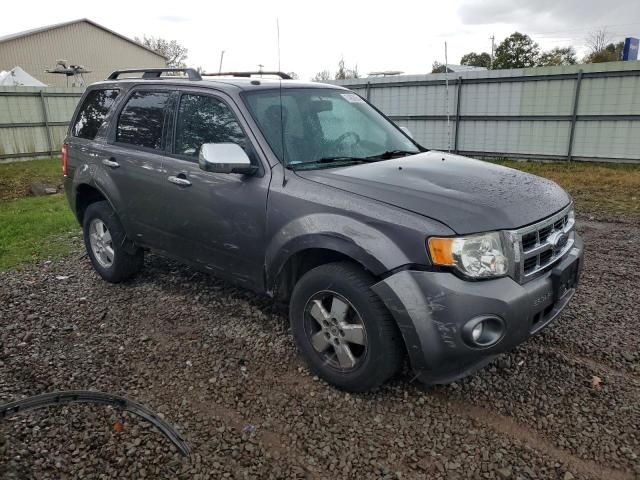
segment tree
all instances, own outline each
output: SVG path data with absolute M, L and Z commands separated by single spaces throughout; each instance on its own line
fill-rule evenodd
M 331 72 L 328 70 L 323 70 L 319 72 L 312 78 L 313 83 L 314 82 L 325 82 L 331 79 Z
M 293 72 L 287 72 L 287 76 L 288 74 L 291 78 L 292 79 L 296 80 L 300 78 L 299 77 L 297 73 Z
M 540 66 L 550 66 L 569 65 L 573 65 L 577 63 L 576 53 L 573 47 L 556 47 L 551 50 L 542 53 L 539 58 L 537 65 Z
M 495 69 L 526 68 L 535 66 L 539 55 L 539 46 L 528 35 L 517 32 L 516 31 L 500 43 L 496 49 L 495 53 L 495 57 L 492 68 Z
M 606 28 L 602 28 L 602 29 L 591 32 L 588 34 L 585 40 L 586 45 L 589 49 L 589 53 L 587 57 L 591 56 L 604 50 L 611 41 L 611 37 Z
M 350 69 L 345 66 L 344 58 L 341 58 L 338 64 L 338 70 L 335 75 L 335 79 L 338 80 L 351 79 L 355 79 L 359 78 L 359 74 L 357 64 L 354 68 Z
M 148 48 L 162 55 L 166 58 L 166 66 L 172 68 L 185 68 L 188 51 L 188 49 L 179 44 L 176 40 L 168 40 L 158 37 L 157 38 L 152 36 L 148 37 L 145 34 L 142 39 L 135 37 L 135 41 Z
M 585 63 L 599 63 L 615 61 L 621 61 L 623 56 L 624 43 L 623 41 L 616 43 L 610 43 L 598 51 L 593 52 L 587 55 L 587 56 L 584 60 Z
M 470 53 L 463 55 L 460 61 L 460 64 L 463 65 L 479 67 L 491 68 L 491 57 L 489 53 L 483 52 L 479 54 L 474 52 L 470 52 Z
M 432 72 L 430 73 L 445 73 L 446 67 L 445 69 L 445 65 L 437 61 L 434 61 L 432 65 Z

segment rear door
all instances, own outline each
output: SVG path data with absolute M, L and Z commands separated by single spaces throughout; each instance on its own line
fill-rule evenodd
M 266 206 L 271 172 L 260 159 L 255 140 L 231 98 L 220 92 L 195 90 L 181 92 L 177 98 L 172 131 L 165 166 L 166 174 L 169 181 L 164 212 L 165 226 L 174 243 L 172 250 L 184 258 L 200 263 L 216 274 L 258 290 L 263 287 L 263 271 L 265 252 Z M 198 156 L 201 146 L 206 143 L 236 143 L 242 147 L 259 170 L 256 175 L 224 174 L 203 171 L 198 166 Z M 171 180 L 180 179 L 176 184 Z
M 144 85 L 133 89 L 122 103 L 112 124 L 109 136 L 109 151 L 101 161 L 120 193 L 119 204 L 119 215 L 128 233 L 135 242 L 146 246 L 163 249 L 167 246 L 163 228 L 163 203 L 167 185 L 165 172 L 163 165 L 166 136 L 166 125 L 173 89 L 165 87 Z
M 77 169 L 82 166 L 95 170 L 100 167 L 100 161 L 106 154 L 107 146 L 105 142 L 105 132 L 107 128 L 107 120 L 110 111 L 120 94 L 120 89 L 113 87 L 107 88 L 93 88 L 88 91 L 74 119 L 68 135 L 65 141 L 69 157 L 68 168 L 68 178 L 72 180 Z

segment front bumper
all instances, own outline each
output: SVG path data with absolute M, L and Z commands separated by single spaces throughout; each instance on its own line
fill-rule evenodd
M 565 307 L 573 296 L 582 267 L 584 246 L 581 238 L 576 233 L 574 247 L 548 271 L 539 277 L 524 284 L 520 284 L 507 277 L 476 282 L 464 280 L 451 273 L 408 270 L 401 271 L 386 278 L 372 287 L 393 315 L 402 333 L 413 368 L 423 382 L 434 384 L 449 383 L 465 376 L 489 363 L 497 354 L 510 350 L 551 323 Z M 469 320 L 484 315 L 498 316 L 504 322 L 504 334 L 496 344 L 486 348 L 472 347 L 463 339 L 462 328 Z M 577 272 L 573 281 L 568 285 L 558 285 L 558 278 L 564 278 L 562 273 L 577 266 Z

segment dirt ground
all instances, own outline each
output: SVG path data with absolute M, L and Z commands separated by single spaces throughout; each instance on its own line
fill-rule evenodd
M 71 256 L 20 271 L 0 273 L 0 403 L 53 390 L 91 389 L 125 395 L 159 412 L 184 435 L 192 453 L 189 460 L 183 459 L 169 441 L 145 422 L 107 407 L 80 405 L 47 408 L 0 421 L 0 478 L 239 478 L 360 478 L 640 479 L 640 257 L 638 253 L 640 226 L 636 223 L 602 223 L 581 218 L 577 228 L 584 235 L 587 251 L 582 283 L 570 306 L 552 326 L 473 376 L 448 386 L 428 389 L 413 381 L 408 370 L 376 393 L 355 396 L 337 390 L 310 375 L 298 355 L 288 330 L 285 310 L 269 301 L 154 255 L 147 256 L 145 272 L 127 284 L 111 285 L 99 280 L 79 246 Z

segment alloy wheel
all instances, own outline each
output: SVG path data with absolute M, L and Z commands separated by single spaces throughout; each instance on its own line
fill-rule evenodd
M 107 226 L 102 220 L 95 218 L 90 222 L 89 231 L 89 239 L 93 255 L 101 266 L 105 268 L 110 268 L 113 264 L 115 254 L 114 252 L 112 236 Z
M 329 291 L 322 291 L 313 295 L 309 300 L 305 308 L 305 332 L 314 350 L 323 360 L 327 364 L 333 368 L 343 372 L 357 369 L 365 359 L 367 352 L 367 339 L 365 326 L 359 313 L 347 299 L 337 293 Z

